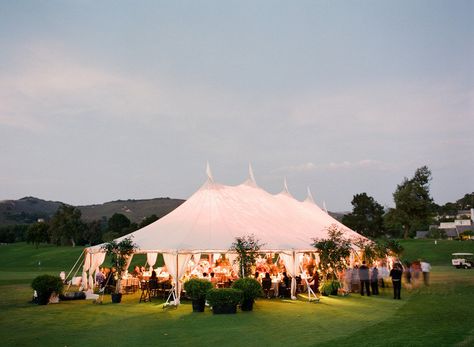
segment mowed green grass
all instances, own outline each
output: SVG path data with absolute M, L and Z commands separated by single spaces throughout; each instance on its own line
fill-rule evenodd
M 217 344 L 227 346 L 256 346 L 267 345 L 284 346 L 470 346 L 474 345 L 474 270 L 458 270 L 449 266 L 449 254 L 467 246 L 460 251 L 474 251 L 474 242 L 443 241 L 442 248 L 427 241 L 405 241 L 405 257 L 413 259 L 426 258 L 434 265 L 432 273 L 432 285 L 428 287 L 421 286 L 411 291 L 402 290 L 402 301 L 392 300 L 391 288 L 384 289 L 379 297 L 361 297 L 355 294 L 345 297 L 325 297 L 318 303 L 274 299 L 257 301 L 253 312 L 239 312 L 235 315 L 214 315 L 208 309 L 202 314 L 192 313 L 191 304 L 186 302 L 177 309 L 162 309 L 162 300 L 139 304 L 139 294 L 125 296 L 122 304 L 111 304 L 110 298 L 106 296 L 103 304 L 94 304 L 90 301 L 61 302 L 55 305 L 40 306 L 29 304 L 32 292 L 29 283 L 39 273 L 56 273 L 70 268 L 83 249 L 43 247 L 36 251 L 32 246 L 22 244 L 0 246 L 0 340 L 4 346 L 118 346 L 141 345 L 207 346 Z M 439 250 L 448 251 L 447 259 Z

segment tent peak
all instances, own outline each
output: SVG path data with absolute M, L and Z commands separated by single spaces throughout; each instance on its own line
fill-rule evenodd
M 253 187 L 257 187 L 257 184 L 254 175 L 253 170 L 251 164 L 252 163 L 249 163 L 248 168 L 249 176 L 245 183 L 246 184 Z
M 208 181 L 209 182 L 213 183 L 214 181 L 214 180 L 211 170 L 210 166 L 209 161 L 207 161 L 206 168 L 206 173 Z
M 313 204 L 315 204 L 315 202 L 310 189 L 311 188 L 307 187 L 307 196 L 305 200 L 305 201 L 309 202 Z
M 280 194 L 286 195 L 292 197 L 291 193 L 289 191 L 287 183 L 287 179 L 285 176 L 284 179 L 283 185 L 284 185 L 283 189 Z

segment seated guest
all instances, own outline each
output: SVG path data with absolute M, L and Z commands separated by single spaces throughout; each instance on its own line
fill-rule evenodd
M 265 273 L 265 277 L 262 280 L 262 288 L 267 298 L 270 298 L 270 294 L 272 287 L 272 282 L 269 272 Z
M 132 274 L 135 277 L 139 277 L 141 276 L 141 272 L 139 266 L 135 266 L 133 271 Z
M 217 288 L 218 279 L 215 276 L 214 272 L 211 272 L 210 275 L 210 281 L 214 288 Z
M 261 283 L 261 279 L 260 275 L 258 271 L 256 271 L 254 275 L 254 278 Z

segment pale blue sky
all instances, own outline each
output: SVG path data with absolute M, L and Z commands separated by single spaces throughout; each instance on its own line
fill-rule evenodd
M 349 210 L 353 194 L 366 192 L 384 205 L 393 205 L 392 193 L 405 176 L 410 177 L 419 166 L 426 165 L 433 171 L 432 194 L 438 204 L 452 201 L 474 190 L 474 137 L 474 1 L 58 1 L 0 1 L 0 199 L 13 199 L 28 195 L 75 204 L 99 203 L 115 199 L 167 197 L 188 198 L 205 180 L 205 163 L 209 160 L 216 180 L 225 184 L 238 184 L 246 179 L 248 162 L 252 163 L 258 184 L 272 193 L 280 192 L 285 175 L 292 195 L 302 200 L 308 185 L 320 206 L 324 200 L 331 211 Z

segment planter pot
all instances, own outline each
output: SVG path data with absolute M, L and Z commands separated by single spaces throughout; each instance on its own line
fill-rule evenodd
M 36 300 L 36 301 L 38 305 L 46 305 L 48 304 L 52 293 L 45 293 L 37 292 L 38 296 Z
M 205 308 L 205 299 L 199 299 L 197 300 L 192 300 L 192 306 L 193 312 L 204 312 Z
M 336 296 L 337 296 L 338 292 L 338 289 L 334 289 L 331 291 L 331 295 Z
M 227 304 L 223 305 L 217 305 L 213 306 L 213 314 L 235 314 L 237 311 L 237 305 Z
M 123 293 L 112 293 L 111 295 L 112 299 L 112 303 L 119 303 L 121 302 L 122 294 Z
M 254 300 L 252 299 L 250 300 L 243 300 L 242 304 L 241 305 L 241 310 L 244 311 L 252 311 L 253 309 Z

